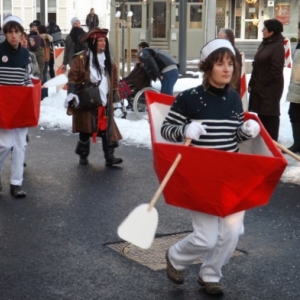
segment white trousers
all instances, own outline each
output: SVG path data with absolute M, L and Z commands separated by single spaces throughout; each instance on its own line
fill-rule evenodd
M 173 266 L 178 270 L 182 270 L 204 256 L 204 261 L 200 268 L 199 276 L 206 282 L 218 282 L 222 276 L 221 269 L 229 260 L 232 256 L 239 239 L 239 237 L 244 231 L 243 221 L 245 212 L 244 211 L 233 214 L 223 218 L 199 212 L 192 211 L 193 232 L 182 240 L 170 247 L 169 252 L 169 258 Z
M 26 140 L 26 136 L 28 132 L 28 128 L 15 128 L 17 129 L 8 130 L 4 129 L 0 129 L 0 175 L 3 169 L 6 157 L 11 153 L 11 149 L 13 146 L 11 165 L 11 169 L 10 184 L 17 185 L 22 185 L 23 179 L 24 164 L 26 145 L 27 145 Z

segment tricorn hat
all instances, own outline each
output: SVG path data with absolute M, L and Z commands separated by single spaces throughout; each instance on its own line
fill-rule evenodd
M 91 29 L 91 30 L 81 37 L 80 42 L 82 43 L 86 43 L 88 39 L 93 39 L 97 40 L 99 38 L 103 37 L 107 37 L 108 31 L 109 31 L 108 29 L 96 27 L 96 28 Z

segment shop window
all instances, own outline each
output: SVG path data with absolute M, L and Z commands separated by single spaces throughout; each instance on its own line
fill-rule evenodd
M 190 28 L 195 29 L 203 28 L 202 27 L 202 5 L 197 5 L 191 4 L 193 5 L 189 5 L 189 10 L 190 24 Z M 197 2 L 199 2 L 198 0 Z
M 142 6 L 140 5 L 130 5 L 130 12 L 131 10 L 133 14 L 132 19 L 132 28 L 141 28 L 142 26 Z

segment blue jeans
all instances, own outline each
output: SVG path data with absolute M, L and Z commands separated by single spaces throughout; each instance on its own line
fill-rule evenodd
M 164 73 L 162 73 L 163 78 L 161 81 L 162 86 L 161 87 L 161 93 L 167 94 L 169 95 L 173 95 L 173 89 L 176 82 L 178 78 L 178 75 L 179 73 L 177 68 Z

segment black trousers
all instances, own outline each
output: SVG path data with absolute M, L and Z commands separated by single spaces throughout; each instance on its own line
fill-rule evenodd
M 55 77 L 54 62 L 54 55 L 50 55 L 49 66 L 49 72 L 50 78 L 54 78 Z
M 267 116 L 258 114 L 258 116 L 263 124 L 265 128 L 273 140 L 276 141 L 278 140 L 279 132 L 280 119 L 279 116 Z
M 79 139 L 81 142 L 85 143 L 90 140 L 91 135 L 90 133 L 80 132 L 79 133 Z M 106 134 L 104 133 L 102 135 L 101 133 L 102 142 L 102 146 L 104 152 L 107 148 L 107 145 Z
M 291 101 L 288 112 L 290 118 L 290 122 L 293 123 L 295 123 L 300 124 L 300 103 L 292 103 Z

